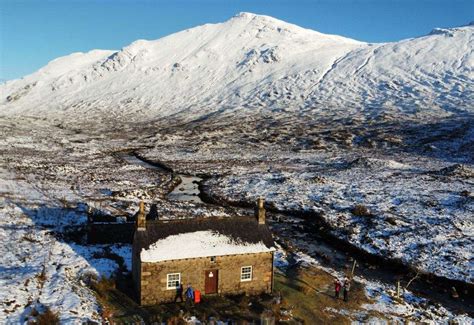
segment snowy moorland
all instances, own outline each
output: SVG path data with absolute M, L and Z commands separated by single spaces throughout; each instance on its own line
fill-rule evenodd
M 319 160 L 317 165 L 297 171 L 275 171 L 250 173 L 243 175 L 232 175 L 210 180 L 205 184 L 210 187 L 210 195 L 222 200 L 251 202 L 254 197 L 262 196 L 266 198 L 268 203 L 280 211 L 313 212 L 315 218 L 323 218 L 336 235 L 369 252 L 406 263 L 424 271 L 453 279 L 459 279 L 472 283 L 474 279 L 474 271 L 472 264 L 474 245 L 473 237 L 474 233 L 473 215 L 474 209 L 474 197 L 471 191 L 474 186 L 474 169 L 460 165 L 431 170 L 426 167 L 436 168 L 431 162 L 425 160 L 402 164 L 390 159 L 360 158 L 351 161 L 338 159 L 323 161 Z M 359 205 L 361 212 L 354 211 Z
M 139 40 L 117 51 L 99 50 L 58 58 L 30 76 L 0 84 L 0 241 L 0 284 L 0 323 L 27 322 L 34 308 L 40 310 L 46 306 L 58 311 L 62 322 L 100 321 L 100 307 L 87 283 L 91 277 L 109 276 L 130 270 L 130 245 L 89 245 L 83 240 L 84 228 L 91 211 L 107 217 L 133 218 L 140 199 L 157 206 L 159 217 L 170 218 L 239 214 L 227 204 L 251 206 L 262 195 L 273 212 L 287 212 L 287 218 L 305 216 L 307 222 L 324 223 L 330 234 L 360 250 L 401 263 L 412 269 L 472 286 L 474 239 L 474 25 L 432 31 L 428 35 L 392 43 L 371 44 L 308 30 L 269 17 L 242 13 L 223 23 L 200 26 L 153 41 Z M 414 320 L 445 322 L 458 314 L 440 305 L 432 314 L 422 302 L 431 299 L 408 292 L 404 303 L 397 303 L 385 294 L 394 285 L 360 278 L 369 295 L 377 301 L 366 309 L 377 310 L 394 321 L 416 314 Z M 201 187 L 207 198 L 224 206 L 171 201 L 165 196 L 179 181 L 175 175 L 129 162 L 123 152 L 135 152 L 150 161 L 160 162 L 178 172 L 206 177 Z M 285 236 L 308 254 L 304 260 L 317 265 L 313 239 L 294 232 L 279 233 Z M 461 291 L 461 313 L 472 308 L 472 301 Z M 326 266 L 331 273 L 339 272 L 336 265 Z M 458 321 L 470 323 L 468 316 L 458 316 Z M 358 315 L 346 315 L 350 319 L 359 321 Z

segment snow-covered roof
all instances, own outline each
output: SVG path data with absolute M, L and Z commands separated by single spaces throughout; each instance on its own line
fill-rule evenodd
M 229 236 L 223 235 L 213 231 L 196 231 L 196 232 L 173 235 L 160 240 L 153 244 L 147 249 L 142 249 L 140 256 L 142 262 L 155 262 L 178 259 L 217 256 L 256 253 L 269 252 L 274 251 L 274 247 L 268 247 L 261 241 L 257 243 L 252 243 L 238 242 Z
M 238 217 L 214 218 L 206 218 L 166 221 L 148 221 L 145 231 L 137 231 L 134 236 L 134 251 L 139 252 L 142 262 L 155 262 L 178 259 L 256 253 L 268 252 L 273 251 L 274 242 L 270 231 L 266 225 L 259 225 L 256 219 L 252 217 Z

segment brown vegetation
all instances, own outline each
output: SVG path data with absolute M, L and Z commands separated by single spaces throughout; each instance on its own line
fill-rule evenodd
M 37 310 L 35 309 L 32 310 L 31 315 L 36 317 L 36 322 L 33 324 L 38 325 L 55 325 L 60 324 L 60 322 L 59 317 L 57 313 L 52 311 L 49 307 L 46 307 L 44 312 L 40 314 L 39 314 Z
M 91 279 L 90 287 L 101 297 L 105 297 L 106 296 L 108 291 L 115 289 L 115 282 L 113 279 L 105 278 L 107 277 L 103 277 L 99 280 L 97 280 Z
M 358 216 L 371 216 L 371 214 L 369 210 L 365 205 L 359 204 L 353 207 L 351 211 L 352 214 Z

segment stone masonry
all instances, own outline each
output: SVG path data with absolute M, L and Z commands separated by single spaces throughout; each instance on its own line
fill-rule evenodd
M 236 294 L 243 293 L 252 295 L 262 293 L 271 293 L 273 288 L 273 252 L 265 252 L 265 253 L 216 256 L 213 262 L 210 257 L 164 261 L 155 263 L 142 263 L 138 261 L 139 267 L 136 274 L 133 275 L 139 278 L 137 292 L 139 296 L 139 301 L 141 305 L 151 305 L 160 303 L 173 301 L 176 293 L 175 289 L 167 289 L 167 274 L 172 273 L 180 273 L 182 285 L 186 288 L 187 284 L 191 284 L 195 290 L 200 290 L 202 295 L 205 296 L 205 281 L 206 273 L 210 270 L 218 270 L 218 294 Z M 252 280 L 248 281 L 241 281 L 241 267 L 252 266 Z

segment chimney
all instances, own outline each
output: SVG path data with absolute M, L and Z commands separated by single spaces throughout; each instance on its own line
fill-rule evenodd
M 146 228 L 146 221 L 145 210 L 145 206 L 143 201 L 140 201 L 138 214 L 136 218 L 136 229 L 139 230 L 145 230 Z
M 257 208 L 256 215 L 258 222 L 259 225 L 267 223 L 266 222 L 266 220 L 264 204 L 264 199 L 262 198 L 258 198 L 257 203 Z

